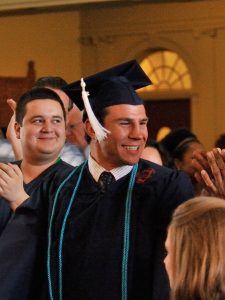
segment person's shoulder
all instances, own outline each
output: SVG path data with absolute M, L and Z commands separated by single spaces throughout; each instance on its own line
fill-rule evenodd
M 68 142 L 66 142 L 63 147 L 61 153 L 72 152 L 81 152 L 81 153 L 83 152 L 79 145 L 70 143 Z
M 44 171 L 41 175 L 42 181 L 45 181 L 45 184 L 48 184 L 55 187 L 59 186 L 61 182 L 62 182 L 73 175 L 72 174 L 75 172 L 75 167 L 69 164 L 61 159 L 60 159 Z
M 71 188 L 73 189 L 75 184 L 76 184 L 78 177 L 79 179 L 80 174 L 84 174 L 82 173 L 85 172 L 85 174 L 82 178 L 82 182 L 85 181 L 86 183 L 87 175 L 87 171 L 86 162 L 83 163 L 78 166 L 73 166 L 62 160 L 60 160 L 60 161 L 56 167 L 55 171 L 52 177 L 51 178 L 52 185 L 56 188 L 63 187 L 64 191 L 67 188 L 71 190 Z
M 14 156 L 13 152 L 12 147 L 8 140 L 4 138 L 0 138 L 0 161 L 3 162 L 9 162 L 14 161 Z
M 60 156 L 64 161 L 73 166 L 77 166 L 84 162 L 85 158 L 84 154 L 82 150 L 78 145 L 69 143 L 65 143 L 65 144 L 62 150 L 61 151 Z
M 5 145 L 11 147 L 11 145 L 7 139 L 5 138 L 0 138 L 0 145 Z
M 59 170 L 59 169 L 63 171 L 64 169 L 65 171 L 66 172 L 71 171 L 75 169 L 75 167 L 67 162 L 63 159 L 61 158 L 55 165 L 58 170 Z
M 41 177 L 45 176 L 49 177 L 54 176 L 62 178 L 63 177 L 70 173 L 70 172 L 74 170 L 74 167 L 71 165 L 67 163 L 60 158 L 58 160 L 46 169 L 45 169 L 41 175 L 43 176 Z
M 141 191 L 146 195 L 150 195 L 151 192 L 161 201 L 157 202 L 162 205 L 174 207 L 180 203 L 188 199 L 193 197 L 193 186 L 191 182 L 190 177 L 184 172 L 158 165 L 154 163 L 146 161 L 139 161 L 139 170 L 136 177 L 136 182 Z
M 141 159 L 139 162 L 139 173 L 149 173 L 151 176 L 151 181 L 154 182 L 164 182 L 177 180 L 179 181 L 190 182 L 189 176 L 185 173 L 184 172 L 173 169 L 163 166 L 157 164 L 153 162 Z
M 140 159 L 139 164 L 139 170 L 142 171 L 146 170 L 151 169 L 155 176 L 153 177 L 163 176 L 167 176 L 173 174 L 177 173 L 176 172 L 175 170 L 160 165 L 155 163 L 148 160 Z

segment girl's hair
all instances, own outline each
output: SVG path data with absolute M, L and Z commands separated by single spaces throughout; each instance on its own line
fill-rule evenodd
M 225 201 L 215 197 L 196 197 L 180 205 L 174 212 L 170 226 L 171 245 L 172 257 L 174 269 L 174 275 L 171 296 L 172 300 L 225 300 Z

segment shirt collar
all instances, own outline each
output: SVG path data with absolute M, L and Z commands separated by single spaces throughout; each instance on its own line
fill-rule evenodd
M 88 164 L 89 170 L 95 181 L 98 182 L 98 180 L 100 176 L 103 171 L 109 171 L 105 169 L 94 160 L 94 158 L 89 155 L 88 162 Z M 133 166 L 129 165 L 123 165 L 125 166 L 118 167 L 110 170 L 110 171 L 113 175 L 115 178 L 115 180 L 117 180 L 123 177 L 128 174 L 132 170 Z

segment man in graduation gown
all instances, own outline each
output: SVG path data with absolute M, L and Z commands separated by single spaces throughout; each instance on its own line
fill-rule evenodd
M 134 90 L 152 83 L 135 60 L 131 61 L 86 78 L 81 82 L 83 91 L 81 92 L 80 81 L 68 85 L 63 89 L 81 110 L 85 104 L 86 115 L 84 117 L 86 131 L 90 141 L 90 155 L 87 163 L 80 166 L 72 177 L 65 181 L 57 190 L 57 196 L 54 200 L 54 209 L 50 212 L 47 259 L 48 287 L 49 299 L 72 300 L 169 300 L 169 286 L 163 263 L 165 253 L 164 244 L 167 228 L 172 212 L 179 204 L 193 196 L 192 187 L 190 181 L 185 174 L 165 168 L 144 160 L 139 160 L 147 139 L 147 118 L 143 102 Z M 112 173 L 107 175 L 102 179 L 101 173 L 106 171 Z M 84 105 L 81 98 L 82 93 Z M 87 91 L 90 95 L 89 100 Z
M 45 87 L 50 89 L 57 93 L 64 105 L 65 110 L 67 114 L 67 118 L 66 141 L 60 153 L 61 159 L 70 164 L 76 166 L 80 164 L 85 160 L 86 156 L 83 150 L 83 142 L 81 146 L 78 142 L 78 138 L 72 142 L 71 137 L 72 135 L 68 129 L 71 125 L 71 122 L 76 125 L 80 120 L 82 118 L 81 113 L 73 104 L 72 100 L 60 89 L 68 83 L 62 78 L 57 76 L 45 76 L 37 79 L 35 82 L 33 87 Z M 20 141 L 16 138 L 15 133 L 14 127 L 15 119 L 15 112 L 13 114 L 7 128 L 7 137 L 11 144 L 16 160 L 21 160 L 23 157 L 23 155 Z M 8 99 L 7 102 L 12 110 L 14 112 L 16 107 L 16 102 L 12 99 Z M 74 120 L 70 120 L 70 115 L 71 113 Z M 73 114 L 75 110 L 78 113 Z M 73 132 L 77 131 L 74 128 Z M 83 140 L 81 137 L 79 141 Z M 78 125 L 81 127 L 83 125 Z
M 16 122 L 15 126 L 17 138 L 19 138 L 21 142 L 23 154 L 23 160 L 15 162 L 15 164 L 0 164 L 0 195 L 4 198 L 0 198 L 0 300 L 40 299 L 37 292 L 41 283 L 44 279 L 44 273 L 41 277 L 37 272 L 37 267 L 44 271 L 46 263 L 43 258 L 45 254 L 46 240 L 47 217 L 42 212 L 48 212 L 48 197 L 53 196 L 55 189 L 51 190 L 52 183 L 57 184 L 55 177 L 59 172 L 64 176 L 74 168 L 58 158 L 65 141 L 65 109 L 59 97 L 54 91 L 44 88 L 36 88 L 27 92 L 19 99 L 16 110 Z
M 142 100 L 138 96 L 134 90 L 151 83 L 136 61 L 131 61 L 85 79 L 87 91 L 90 92 L 90 104 L 85 89 L 82 93 L 87 113 L 85 117 L 85 128 L 90 140 L 90 155 L 88 161 L 67 174 L 61 171 L 47 179 L 40 186 L 41 195 L 33 195 L 18 207 L 16 213 L 24 227 L 15 237 L 11 231 L 10 238 L 4 240 L 4 246 L 0 248 L 0 270 L 4 270 L 7 280 L 2 285 L 0 279 L 0 292 L 11 289 L 11 298 L 3 297 L 4 300 L 24 299 L 79 300 L 146 300 L 169 300 L 168 281 L 163 264 L 166 229 L 172 212 L 177 205 L 193 196 L 192 186 L 188 178 L 182 173 L 164 168 L 152 163 L 139 159 L 147 138 L 147 118 Z M 79 81 L 65 87 L 65 92 L 72 98 L 79 108 L 83 109 L 83 105 Z M 5 252 L 13 243 L 17 245 L 17 261 Z M 18 277 L 22 270 L 26 270 L 24 278 L 33 271 L 31 278 L 27 277 L 27 281 L 22 283 Z M 104 171 L 110 172 L 112 176 L 101 176 Z M 35 254 L 37 257 L 36 264 L 32 263 Z M 18 281 L 16 286 L 11 283 Z M 24 210 L 24 205 L 29 207 Z M 41 249 L 36 254 L 37 248 Z

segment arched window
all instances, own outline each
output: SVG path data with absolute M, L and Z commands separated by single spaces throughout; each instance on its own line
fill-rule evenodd
M 140 64 L 143 69 L 147 74 L 153 83 L 153 85 L 143 88 L 142 91 L 147 92 L 151 91 L 166 90 L 188 90 L 192 88 L 192 83 L 190 74 L 186 65 L 179 55 L 173 51 L 165 50 L 160 50 L 151 53 L 147 57 L 142 60 Z
M 138 90 L 145 101 L 146 112 L 150 120 L 148 127 L 149 133 L 151 137 L 159 141 L 171 130 L 175 128 L 182 127 L 191 128 L 191 120 L 190 97 L 192 89 L 192 82 L 189 70 L 186 64 L 178 54 L 172 51 L 164 49 L 159 49 L 149 53 L 140 63 L 141 66 L 151 80 L 153 84 Z

